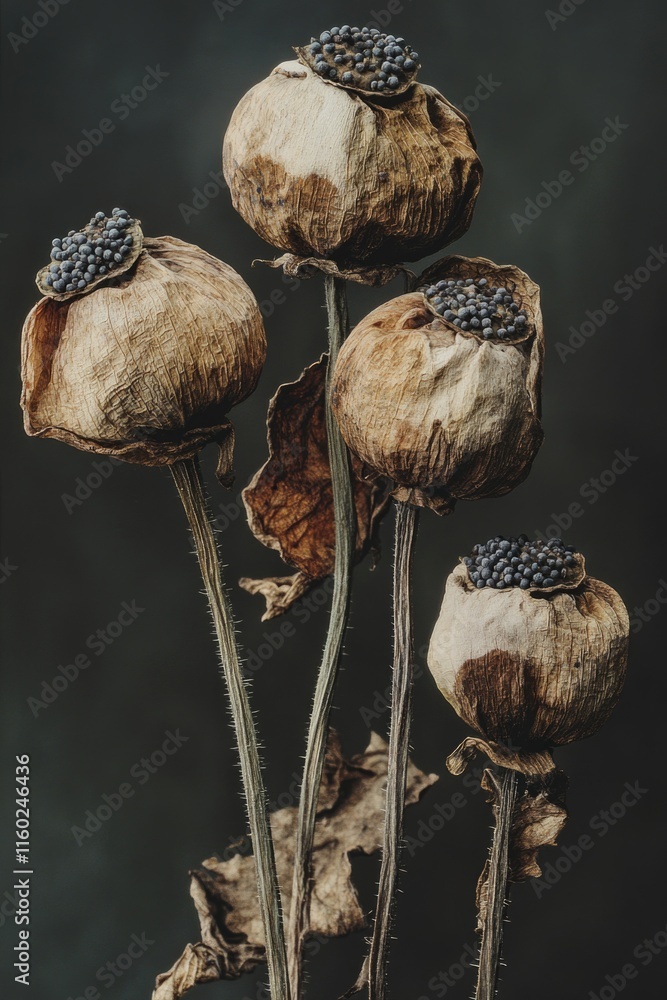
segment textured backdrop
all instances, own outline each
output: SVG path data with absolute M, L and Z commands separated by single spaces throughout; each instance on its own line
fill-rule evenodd
M 263 737 L 271 798 L 286 805 L 299 765 L 311 692 L 327 622 L 327 610 L 291 618 L 295 632 L 269 657 L 280 622 L 260 624 L 260 602 L 235 586 L 239 576 L 281 573 L 280 559 L 253 540 L 238 512 L 237 493 L 266 455 L 264 413 L 277 384 L 295 378 L 326 343 L 321 281 L 305 281 L 294 291 L 274 272 L 250 264 L 271 252 L 236 215 L 220 182 L 220 141 L 233 108 L 243 93 L 300 43 L 337 21 L 389 20 L 421 52 L 422 77 L 470 113 L 486 172 L 473 226 L 456 250 L 519 265 L 542 285 L 548 344 L 544 407 L 545 442 L 528 481 L 504 500 L 461 505 L 452 519 L 423 515 L 416 562 L 417 649 L 424 649 L 439 606 L 444 579 L 458 556 L 494 533 L 544 532 L 558 517 L 564 536 L 586 553 L 589 570 L 619 589 L 633 615 L 630 674 L 621 706 L 599 736 L 557 754 L 571 777 L 570 818 L 559 847 L 544 854 L 549 880 L 516 888 L 510 912 L 502 995 L 507 1000 L 550 1000 L 656 996 L 667 970 L 664 870 L 664 783 L 658 737 L 664 724 L 664 570 L 656 555 L 664 534 L 664 503 L 653 474 L 664 463 L 663 267 L 644 269 L 664 259 L 664 143 L 659 104 L 664 90 L 664 5 L 654 0 L 554 0 L 550 9 L 540 2 L 410 0 L 349 5 L 254 1 L 8 2 L 2 4 L 5 165 L 0 243 L 3 296 L 3 606 L 1 799 L 12 806 L 14 754 L 32 754 L 33 987 L 37 1000 L 74 1000 L 94 985 L 115 1000 L 149 1000 L 153 979 L 199 936 L 186 871 L 244 833 L 237 774 L 206 608 L 179 505 L 168 473 L 120 464 L 99 484 L 91 456 L 57 443 L 24 438 L 19 410 L 18 347 L 22 318 L 36 299 L 33 274 L 47 261 L 51 238 L 118 204 L 141 218 L 148 235 L 170 234 L 200 245 L 238 268 L 263 304 L 270 351 L 258 392 L 235 411 L 237 488 L 225 495 L 212 478 L 212 457 L 205 459 L 242 641 L 255 656 L 253 696 Z M 458 963 L 474 943 L 474 885 L 486 853 L 491 815 L 476 785 L 447 775 L 443 758 L 467 732 L 433 687 L 421 654 L 415 701 L 414 760 L 443 778 L 408 816 L 409 837 L 391 969 L 392 995 L 408 1000 L 470 997 L 473 979 Z M 335 721 L 349 753 L 363 749 L 371 727 L 386 732 L 390 654 L 390 523 L 384 525 L 385 556 L 374 574 L 360 566 Z M 361 935 L 324 944 L 309 966 L 312 996 L 337 998 L 356 973 L 364 943 Z M 144 610 L 48 707 L 28 701 L 118 616 L 124 601 Z M 12 822 L 9 808 L 0 822 L 1 995 L 21 996 L 10 968 L 16 932 L 11 916 Z M 137 792 L 96 834 L 78 843 L 73 830 L 129 777 Z M 260 998 L 263 973 L 198 989 L 196 997 Z M 136 765 L 178 729 L 187 742 L 147 779 Z M 126 951 L 132 935 L 145 936 L 145 953 L 120 975 L 97 972 Z M 113 126 L 79 163 L 66 154 L 106 117 Z M 356 320 L 389 293 L 353 288 L 351 314 Z M 354 863 L 369 909 L 379 862 L 365 858 Z M 160 82 L 131 108 L 123 99 L 151 70 Z M 592 845 L 579 860 L 571 849 L 585 833 Z M 567 168 L 575 180 L 559 192 L 556 179 Z M 622 967 L 630 962 L 638 974 L 626 982 Z M 447 808 L 458 790 L 466 805 Z

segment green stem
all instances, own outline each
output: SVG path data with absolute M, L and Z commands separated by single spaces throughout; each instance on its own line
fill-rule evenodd
M 482 933 L 476 994 L 476 1000 L 495 1000 L 503 940 L 503 922 L 507 905 L 511 832 L 518 791 L 518 775 L 514 770 L 504 769 L 497 786 L 496 820 L 488 868 L 486 909 L 482 924 Z
M 254 722 L 240 663 L 230 603 L 224 586 L 218 550 L 205 497 L 198 458 L 179 461 L 170 467 L 190 525 L 215 627 L 222 670 L 227 686 L 240 760 L 244 793 L 256 867 L 259 905 L 263 923 L 272 1000 L 289 1000 L 290 996 L 278 881 L 260 758 Z
M 419 512 L 418 508 L 397 502 L 395 534 L 393 615 L 394 619 L 394 651 L 392 681 L 391 710 L 383 852 L 372 939 L 367 963 L 370 1000 L 384 1000 L 386 994 L 389 945 L 397 885 L 403 828 L 403 817 L 408 766 L 413 676 L 413 630 L 411 600 L 411 573 Z
M 304 941 L 309 929 L 309 912 L 312 872 L 312 859 L 318 799 L 326 752 L 330 717 L 347 624 L 350 600 L 352 569 L 356 538 L 356 514 L 350 464 L 346 447 L 332 413 L 329 401 L 331 378 L 339 350 L 347 334 L 349 327 L 345 280 L 326 275 L 325 279 L 329 332 L 329 354 L 326 391 L 326 421 L 332 484 L 335 527 L 335 561 L 331 616 L 314 696 L 308 734 L 297 825 L 291 907 L 287 938 L 290 984 L 294 1000 L 299 1000 L 302 987 L 302 953 Z

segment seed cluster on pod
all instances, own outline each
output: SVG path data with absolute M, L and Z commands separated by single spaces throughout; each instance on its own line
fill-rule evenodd
M 576 579 L 579 566 L 574 547 L 566 544 L 558 537 L 544 542 L 540 540 L 530 541 L 526 535 L 508 538 L 498 535 L 484 543 L 475 545 L 471 555 L 462 559 L 471 581 L 479 589 L 486 587 L 501 590 L 513 587 L 524 589 L 537 587 L 546 589 L 560 586 Z
M 134 222 L 125 209 L 114 208 L 110 216 L 101 211 L 92 217 L 89 224 L 80 231 L 71 230 L 64 238 L 57 238 L 52 241 L 51 258 L 53 262 L 45 279 L 46 284 L 57 292 L 82 291 L 96 279 L 111 273 L 124 263 L 132 251 L 135 237 L 125 232 Z
M 324 78 L 371 93 L 384 93 L 389 94 L 403 90 L 413 81 L 419 68 L 419 55 L 403 38 L 381 32 L 378 28 L 344 26 L 335 26 L 321 33 L 318 39 L 313 38 L 310 44 L 303 52 L 314 70 Z
M 487 340 L 498 340 L 505 342 L 524 337 L 528 330 L 528 316 L 515 297 L 513 288 L 494 284 L 485 277 L 442 280 L 421 289 L 432 307 L 439 315 L 464 331 L 470 331 Z

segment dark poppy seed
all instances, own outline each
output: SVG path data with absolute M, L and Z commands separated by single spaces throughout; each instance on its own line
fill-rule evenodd
M 418 58 L 412 48 L 402 39 L 382 32 L 378 29 L 366 27 L 358 28 L 343 25 L 321 33 L 319 38 L 311 38 L 310 44 L 302 50 L 307 62 L 323 78 L 353 86 L 357 89 L 378 93 L 384 90 L 397 91 L 411 83 L 419 68 Z M 340 68 L 347 62 L 349 69 L 344 74 Z
M 493 585 L 497 589 L 517 587 L 523 589 L 537 587 L 547 590 L 569 579 L 568 568 L 577 566 L 573 547 L 565 545 L 561 538 L 530 541 L 523 535 L 518 538 L 497 536 L 473 547 L 472 554 L 463 560 L 472 583 L 477 587 Z M 548 564 L 553 563 L 554 569 L 547 571 Z
M 447 279 L 420 289 L 436 312 L 449 322 L 454 323 L 456 319 L 464 322 L 487 341 L 510 342 L 514 339 L 525 336 L 529 332 L 530 324 L 527 314 L 513 298 L 505 288 L 489 288 L 488 278 Z
M 130 253 L 134 240 L 131 235 L 124 237 L 123 232 L 133 221 L 124 209 L 115 208 L 109 217 L 100 211 L 92 217 L 89 224 L 80 232 L 73 230 L 66 237 L 52 241 L 52 247 L 61 247 L 51 252 L 51 258 L 57 262 L 52 264 L 47 282 L 58 293 L 83 290 L 98 277 L 121 264 Z

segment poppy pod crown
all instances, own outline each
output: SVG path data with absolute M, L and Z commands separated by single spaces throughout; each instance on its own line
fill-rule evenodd
M 24 324 L 22 349 L 23 407 L 27 434 L 55 438 L 82 449 L 148 465 L 168 464 L 196 453 L 209 441 L 232 444 L 228 410 L 252 393 L 261 372 L 267 346 L 261 316 L 252 292 L 234 270 L 199 248 L 170 237 L 144 239 L 139 223 L 123 213 L 128 225 L 118 231 L 101 212 L 80 232 L 53 242 L 52 264 L 40 272 L 36 281 L 45 295 L 30 312 Z M 112 245 L 127 238 L 128 232 L 132 241 L 126 254 Z
M 468 119 L 435 90 L 414 81 L 418 67 L 414 51 L 401 40 L 364 29 L 335 29 L 298 51 L 299 60 L 283 63 L 242 98 L 233 115 L 224 140 L 223 167 L 234 206 L 247 223 L 272 246 L 294 254 L 327 258 L 346 266 L 417 259 L 440 249 L 467 231 L 481 181 L 481 168 Z

